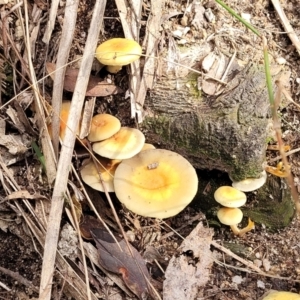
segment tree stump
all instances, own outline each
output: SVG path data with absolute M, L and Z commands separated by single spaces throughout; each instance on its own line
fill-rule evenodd
M 237 72 L 233 71 L 228 75 L 231 79 L 222 93 L 217 96 L 206 96 L 198 90 L 198 80 L 199 74 L 181 67 L 178 67 L 175 73 L 167 72 L 167 66 L 163 66 L 164 73 L 156 80 L 154 88 L 149 92 L 144 105 L 145 113 L 145 118 L 142 124 L 143 130 L 146 134 L 147 142 L 156 144 L 161 148 L 173 150 L 187 158 L 195 168 L 210 170 L 216 169 L 228 173 L 233 180 L 240 180 L 251 177 L 258 177 L 263 170 L 263 166 L 268 137 L 268 128 L 271 120 L 269 103 L 263 66 L 248 64 L 245 68 Z M 245 215 L 250 217 L 257 223 L 263 223 L 268 227 L 274 230 L 288 225 L 294 214 L 293 204 L 288 190 L 282 190 L 279 184 L 270 184 L 275 180 L 268 180 L 267 184 L 255 195 L 256 205 L 251 204 L 244 208 Z M 224 181 L 209 175 L 201 176 L 199 171 L 199 191 L 192 205 L 206 213 L 207 217 L 216 221 L 217 204 L 214 200 L 213 193 L 219 186 L 224 185 Z M 184 62 L 187 67 L 195 66 L 195 60 L 191 59 Z M 227 180 L 226 185 L 230 185 L 231 181 Z
M 262 165 L 265 160 L 265 155 L 267 136 L 267 129 L 269 122 L 269 105 L 264 72 L 261 66 L 250 64 L 237 74 L 231 72 L 230 76 L 232 80 L 227 84 L 226 89 L 221 95 L 212 97 L 203 96 L 197 88 L 198 84 L 197 79 L 200 75 L 191 71 L 187 73 L 183 71 L 176 72 L 185 76 L 171 76 L 170 74 L 160 77 L 146 99 L 145 104 L 146 115 L 142 125 L 146 132 L 148 142 L 159 144 L 161 148 L 171 149 L 184 156 L 197 168 L 206 169 L 216 169 L 227 172 L 235 180 L 240 180 L 249 177 L 257 177 L 263 170 Z

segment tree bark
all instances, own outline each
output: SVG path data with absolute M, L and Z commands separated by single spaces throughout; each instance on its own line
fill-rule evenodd
M 228 172 L 231 178 L 238 180 L 250 177 L 257 177 L 263 170 L 262 165 L 265 160 L 265 155 L 267 136 L 267 129 L 269 121 L 269 104 L 263 69 L 256 65 L 250 64 L 237 74 L 233 72 L 229 75 L 232 79 L 226 87 L 225 91 L 220 96 L 208 97 L 203 95 L 198 89 L 198 80 L 199 75 L 191 71 L 181 77 L 169 75 L 160 77 L 146 99 L 145 104 L 146 115 L 142 125 L 147 132 L 147 140 L 162 147 L 176 151 L 187 158 L 196 168 L 207 169 L 216 169 Z
M 206 172 L 215 169 L 228 173 L 233 180 L 240 180 L 251 177 L 258 177 L 263 169 L 263 164 L 266 158 L 265 154 L 268 136 L 268 128 L 271 123 L 269 103 L 263 66 L 249 64 L 243 70 L 230 72 L 228 83 L 221 95 L 206 97 L 198 88 L 198 80 L 199 74 L 177 66 L 176 72 L 168 72 L 168 67 L 163 65 L 164 74 L 157 79 L 154 87 L 149 93 L 145 102 L 145 118 L 142 125 L 148 142 L 155 144 L 162 148 L 170 149 L 186 157 L 195 168 L 207 170 L 203 172 L 198 172 L 199 180 L 199 186 L 198 193 L 193 202 L 192 206 L 206 213 L 208 218 L 215 219 L 218 206 L 213 197 L 214 192 L 220 185 L 230 185 L 231 183 L 227 176 L 222 179 L 216 171 Z M 242 208 L 246 216 L 251 218 L 258 223 L 263 223 L 268 227 L 274 230 L 288 225 L 294 214 L 294 209 L 289 190 L 281 188 L 281 181 L 271 176 L 265 186 L 256 193 L 256 203 Z M 180 62 L 191 68 L 195 60 Z

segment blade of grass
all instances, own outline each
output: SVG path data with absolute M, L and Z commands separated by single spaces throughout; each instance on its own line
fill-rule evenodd
M 44 171 L 46 171 L 45 158 L 40 149 L 34 140 L 31 144 L 32 148 L 37 156 L 37 157 L 41 164 Z
M 225 9 L 233 16 L 237 19 L 243 24 L 250 30 L 255 34 L 258 36 L 262 36 L 261 35 L 258 30 L 256 30 L 253 26 L 240 16 L 232 9 L 223 2 L 224 1 L 218 0 L 214 0 L 219 4 Z

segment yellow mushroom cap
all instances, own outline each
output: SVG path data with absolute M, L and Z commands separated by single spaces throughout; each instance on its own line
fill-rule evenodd
M 145 143 L 142 149 L 141 150 L 141 151 L 153 149 L 156 149 L 154 145 L 147 143 Z
M 101 156 L 113 159 L 127 159 L 139 153 L 144 145 L 145 141 L 145 136 L 140 130 L 132 128 L 126 127 L 122 127 L 116 134 L 109 138 L 103 141 L 94 143 L 92 147 L 94 152 L 95 152 Z
M 293 292 L 279 291 L 272 290 L 261 300 L 300 300 L 300 294 L 292 293 Z
M 83 181 L 88 185 L 94 189 L 104 192 L 104 188 L 100 180 L 100 176 L 99 175 L 96 167 L 92 160 L 87 159 L 83 161 L 83 166 L 80 172 Z M 97 158 L 100 163 L 98 166 L 102 178 L 107 191 L 110 192 L 114 192 L 114 188 L 113 179 L 115 171 L 118 165 L 122 161 L 118 160 L 112 160 L 104 158 Z
M 215 200 L 222 205 L 226 207 L 239 207 L 245 204 L 247 199 L 246 194 L 230 186 L 221 186 L 215 191 L 214 196 Z
M 230 226 L 239 224 L 242 221 L 243 215 L 242 211 L 238 208 L 233 208 L 223 207 L 221 208 L 220 208 L 217 214 L 217 216 L 219 220 L 222 224 Z
M 138 59 L 142 53 L 142 49 L 140 45 L 136 41 L 123 38 L 114 38 L 104 42 L 97 47 L 96 52 L 96 57 L 102 64 L 110 66 L 121 66 L 129 64 L 134 61 Z
M 176 215 L 186 207 L 192 200 L 196 194 L 198 187 L 198 179 L 194 168 L 185 158 L 174 152 L 160 149 L 144 150 L 132 158 L 123 161 L 118 167 L 115 173 L 114 184 L 117 197 L 127 208 L 133 212 L 146 217 L 152 217 L 161 219 L 170 217 Z
M 119 131 L 121 127 L 121 124 L 119 120 L 115 117 L 109 114 L 96 114 L 92 119 L 90 131 L 88 138 L 91 142 L 95 142 L 104 140 L 111 137 Z
M 232 182 L 232 186 L 237 189 L 244 192 L 250 192 L 258 189 L 264 185 L 267 179 L 267 175 L 266 171 L 264 171 L 260 174 L 262 175 L 258 178 L 247 178 L 241 181 L 234 181 Z

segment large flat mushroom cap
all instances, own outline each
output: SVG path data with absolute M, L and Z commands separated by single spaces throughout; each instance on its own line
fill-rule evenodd
M 103 141 L 94 143 L 92 147 L 94 152 L 98 154 L 103 157 L 106 157 L 112 159 L 127 159 L 135 155 L 140 152 L 144 145 L 145 141 L 145 137 L 143 133 L 139 130 L 134 128 L 125 127 L 121 127 L 121 128 L 116 134 L 109 138 Z
M 127 208 L 133 212 L 146 217 L 152 217 L 161 219 L 170 217 L 176 215 L 186 207 L 192 200 L 196 194 L 198 187 L 198 179 L 194 168 L 185 158 L 174 152 L 160 149 L 144 150 L 132 158 L 123 161 L 118 167 L 115 173 L 114 181 L 116 194 L 118 198 Z

